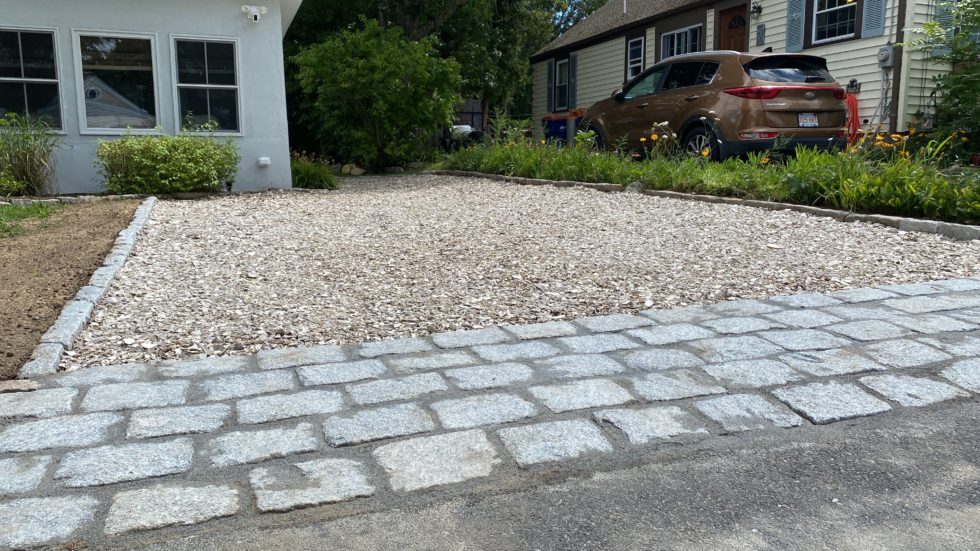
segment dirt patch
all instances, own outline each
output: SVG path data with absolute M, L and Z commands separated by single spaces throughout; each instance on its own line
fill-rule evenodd
M 102 263 L 119 232 L 130 223 L 138 201 L 110 201 L 69 206 L 44 219 L 21 222 L 22 234 L 0 239 L 0 326 L 0 380 L 15 377 L 38 343 L 41 336 L 54 322 L 66 301 L 70 300 Z

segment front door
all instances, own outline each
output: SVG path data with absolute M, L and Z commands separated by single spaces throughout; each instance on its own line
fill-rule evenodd
M 732 50 L 742 52 L 747 51 L 748 47 L 747 10 L 747 6 L 743 5 L 721 11 L 719 15 L 719 40 L 718 49 L 725 50 Z

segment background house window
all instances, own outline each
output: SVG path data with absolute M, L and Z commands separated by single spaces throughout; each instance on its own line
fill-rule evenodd
M 216 131 L 237 132 L 241 129 L 239 113 L 235 46 L 234 42 L 186 40 L 178 38 L 175 42 L 179 112 L 184 127 L 198 127 L 209 122 L 217 125 Z
M 59 86 L 55 56 L 54 36 L 53 32 L 0 30 L 0 117 L 12 112 L 46 122 L 51 127 L 61 129 L 62 125 Z
M 813 43 L 816 43 L 855 36 L 857 20 L 857 2 L 853 0 L 814 0 Z
M 157 125 L 153 47 L 150 38 L 139 38 L 81 35 L 79 39 L 81 62 L 85 129 L 153 129 Z
M 662 60 L 673 56 L 682 54 L 702 51 L 702 41 L 703 29 L 701 25 L 693 26 L 662 34 L 661 39 L 661 51 L 660 56 Z
M 627 72 L 626 76 L 627 80 L 631 80 L 637 76 L 642 72 L 644 64 L 644 37 L 631 39 L 628 43 L 627 50 Z
M 555 70 L 554 111 L 563 111 L 568 109 L 569 89 L 569 61 L 565 59 L 556 62 L 555 66 Z

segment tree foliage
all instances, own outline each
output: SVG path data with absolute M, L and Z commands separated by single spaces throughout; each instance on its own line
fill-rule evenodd
M 298 68 L 298 82 L 302 91 L 310 100 L 307 120 L 313 124 L 317 138 L 345 161 L 355 161 L 374 170 L 415 160 L 440 125 L 449 124 L 455 106 L 458 102 L 460 85 L 459 66 L 454 60 L 442 58 L 435 47 L 435 40 L 427 37 L 419 41 L 407 41 L 399 27 L 382 28 L 377 20 L 363 20 L 360 28 L 346 30 L 304 50 L 293 58 Z
M 553 21 L 555 37 L 563 33 L 583 19 L 603 6 L 609 1 L 615 0 L 552 0 Z
M 305 48 L 331 39 L 335 34 L 359 28 L 361 18 L 376 19 L 382 29 L 402 28 L 404 39 L 415 41 L 432 36 L 439 42 L 433 42 L 442 57 L 456 60 L 460 67 L 459 100 L 473 96 L 481 99 L 485 122 L 492 111 L 526 116 L 531 111 L 531 55 L 572 25 L 603 5 L 605 0 L 365 0 L 354 2 L 343 0 L 305 0 L 287 36 L 286 51 L 290 59 Z M 292 143 L 302 149 L 318 152 L 328 157 L 343 157 L 344 153 L 337 149 L 340 144 L 323 142 L 314 105 L 317 98 L 306 93 L 300 83 L 294 65 L 287 74 Z

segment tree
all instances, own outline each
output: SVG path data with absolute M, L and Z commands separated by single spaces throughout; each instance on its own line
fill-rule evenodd
M 435 48 L 435 39 L 425 38 L 417 42 L 406 40 L 399 27 L 382 28 L 377 20 L 362 20 L 363 28 L 343 31 L 320 43 L 304 50 L 293 58 L 298 68 L 298 84 L 309 101 L 307 119 L 320 141 L 334 154 L 345 160 L 356 161 L 374 170 L 415 160 L 439 127 L 450 123 L 453 111 L 460 98 L 459 65 L 453 59 L 443 59 Z
M 586 17 L 605 5 L 609 1 L 619 1 L 617 0 L 553 0 L 552 11 L 554 15 L 553 22 L 556 37 L 563 33 Z
M 479 97 L 482 101 L 483 121 L 487 120 L 490 109 L 506 111 L 516 105 L 529 104 L 531 77 L 529 57 L 552 38 L 551 14 L 546 3 L 539 0 L 472 0 L 449 20 L 440 33 L 443 42 L 442 51 L 448 57 L 452 57 L 460 63 L 463 80 L 463 94 L 468 97 Z

